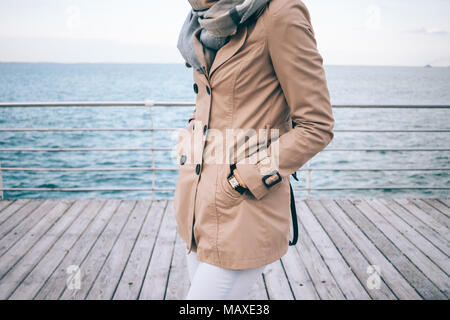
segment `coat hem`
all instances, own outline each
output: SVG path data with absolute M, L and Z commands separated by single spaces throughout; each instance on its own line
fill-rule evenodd
M 265 255 L 256 258 L 242 259 L 237 260 L 235 259 L 226 260 L 222 258 L 221 260 L 217 259 L 217 251 L 213 249 L 212 250 L 208 250 L 197 248 L 197 259 L 202 262 L 219 267 L 227 269 L 238 270 L 250 269 L 259 267 L 270 264 L 278 260 L 284 256 L 287 252 L 289 248 L 287 243 L 286 246 L 277 251 L 271 255 Z

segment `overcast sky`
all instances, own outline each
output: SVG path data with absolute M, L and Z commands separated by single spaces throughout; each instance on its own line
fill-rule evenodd
M 0 0 L 0 61 L 99 62 L 151 62 L 162 63 L 183 61 L 176 48 L 177 36 L 189 9 L 188 0 Z M 339 65 L 401 65 L 422 66 L 426 64 L 450 66 L 450 0 L 304 0 L 310 11 L 320 51 L 326 64 Z

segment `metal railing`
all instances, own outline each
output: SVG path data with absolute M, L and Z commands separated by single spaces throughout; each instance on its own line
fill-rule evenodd
M 85 152 L 102 151 L 152 151 L 152 167 L 135 167 L 71 168 L 2 167 L 0 162 L 0 199 L 3 199 L 3 191 L 68 191 L 72 192 L 77 191 L 152 191 L 152 199 L 157 191 L 174 191 L 174 188 L 155 188 L 155 178 L 154 173 L 158 171 L 178 171 L 176 167 L 161 168 L 155 167 L 154 158 L 154 152 L 161 151 L 170 151 L 174 148 L 162 147 L 155 147 L 154 135 L 152 133 L 152 146 L 144 148 L 0 148 L 0 152 L 76 152 L 81 151 Z M 65 172 L 114 171 L 152 171 L 152 187 L 116 187 L 106 188 L 102 187 L 84 188 L 10 188 L 2 186 L 2 171 Z M 74 102 L 6 102 L 0 103 L 0 108 L 57 107 L 142 107 L 149 108 L 150 114 L 150 127 L 144 128 L 0 128 L 0 132 L 89 132 L 112 131 L 147 131 L 151 132 L 162 131 L 175 131 L 181 128 L 153 128 L 152 109 L 156 107 L 195 107 L 193 102 L 164 102 L 142 101 L 116 101 L 94 102 Z M 386 171 L 424 171 L 450 171 L 450 167 L 428 168 L 339 168 L 335 167 L 325 168 L 311 168 L 311 161 L 298 171 L 306 172 L 306 186 L 302 188 L 295 188 L 296 191 L 306 191 L 309 199 L 311 191 L 350 190 L 396 190 L 406 189 L 417 190 L 449 190 L 450 187 L 422 186 L 363 186 L 341 187 L 312 187 L 310 174 L 314 171 L 363 171 L 367 172 Z M 400 152 L 449 152 L 450 148 L 327 148 L 321 152 L 365 152 L 369 151 Z M 333 108 L 385 109 L 450 109 L 450 105 L 334 105 Z M 334 130 L 334 132 L 359 133 L 449 133 L 450 129 L 426 129 L 384 130 L 347 129 L 343 130 Z

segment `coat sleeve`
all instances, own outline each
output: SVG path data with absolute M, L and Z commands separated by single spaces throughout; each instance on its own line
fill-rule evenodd
M 243 163 L 238 163 L 236 167 L 239 174 L 255 198 L 260 199 L 271 190 L 263 182 L 263 178 L 268 172 L 279 173 L 282 179 L 289 179 L 289 175 L 295 172 L 314 156 L 328 145 L 334 136 L 333 131 L 334 121 L 328 88 L 323 67 L 323 60 L 318 51 L 313 29 L 311 25 L 309 12 L 303 2 L 296 0 L 274 2 L 278 7 L 269 7 L 266 23 L 267 44 L 273 67 L 288 105 L 290 116 L 294 126 L 292 130 L 280 136 L 278 140 L 271 143 L 269 148 L 261 151 L 257 162 Z M 278 179 L 276 173 L 268 179 L 265 183 Z

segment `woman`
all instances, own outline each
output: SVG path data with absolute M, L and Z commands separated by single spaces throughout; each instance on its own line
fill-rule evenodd
M 179 235 L 186 242 L 191 286 L 186 299 L 243 299 L 267 265 L 281 258 L 288 250 L 290 227 L 290 200 L 289 177 L 332 141 L 334 121 L 321 56 L 318 52 L 308 9 L 300 0 L 189 0 L 192 8 L 180 34 L 178 47 L 188 66 L 193 66 L 194 90 L 197 95 L 195 111 L 179 141 L 178 155 L 180 173 L 174 197 L 174 207 Z

